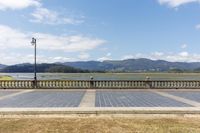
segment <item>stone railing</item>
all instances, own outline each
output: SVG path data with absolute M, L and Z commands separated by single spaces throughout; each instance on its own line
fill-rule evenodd
M 85 89 L 89 88 L 92 89 L 152 89 L 191 89 L 195 88 L 200 89 L 200 81 L 182 81 L 178 80 L 176 81 L 168 80 L 164 81 L 152 80 L 39 80 L 35 83 L 34 81 L 28 80 L 12 80 L 8 81 L 0 81 L 0 89 L 30 89 L 34 88 L 39 89 Z

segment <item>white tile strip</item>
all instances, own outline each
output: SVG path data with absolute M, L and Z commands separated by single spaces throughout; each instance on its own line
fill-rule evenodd
M 9 98 L 22 94 L 34 91 L 35 90 L 25 90 L 15 93 L 10 94 L 5 96 L 0 97 L 0 101 L 1 100 L 8 98 Z
M 80 103 L 79 107 L 95 107 L 95 102 L 96 90 L 94 90 L 88 89 L 85 93 L 84 97 L 83 98 Z
M 163 92 L 155 90 L 150 90 L 153 92 L 165 97 L 167 97 L 177 101 L 191 105 L 195 107 L 200 107 L 200 103 L 192 100 L 187 99 L 177 96 L 173 95 Z

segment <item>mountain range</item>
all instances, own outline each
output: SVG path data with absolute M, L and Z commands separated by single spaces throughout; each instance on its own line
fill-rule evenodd
M 102 62 L 98 61 L 87 61 L 67 62 L 63 63 L 43 64 L 39 64 L 38 63 L 37 68 L 39 72 L 170 72 L 168 71 L 177 72 L 181 72 L 185 71 L 194 72 L 200 72 L 200 62 L 190 62 L 192 63 L 184 62 L 171 62 L 163 60 L 152 60 L 144 58 L 139 58 L 141 59 L 137 59 L 117 60 L 107 60 Z M 35 69 L 34 68 L 32 64 L 24 63 L 26 64 L 11 65 L 13 66 L 0 65 L 0 72 L 31 72 Z
M 49 73 L 85 73 L 90 71 L 84 70 L 83 70 L 69 66 L 67 66 L 60 64 L 48 64 L 44 63 L 42 64 L 37 64 L 37 72 L 42 73 L 48 72 Z M 30 73 L 34 71 L 34 66 L 33 64 L 25 63 L 24 64 L 20 64 L 3 67 L 1 70 L 0 68 L 0 72 L 9 73 Z
M 77 68 L 91 70 L 97 70 L 113 72 L 137 72 L 156 71 L 161 72 L 173 70 L 178 70 L 176 69 L 183 70 L 195 70 L 200 68 L 200 62 L 193 62 L 189 63 L 185 62 L 170 62 L 162 60 L 152 60 L 144 58 L 141 58 L 139 59 L 118 60 L 109 60 L 101 62 L 95 61 L 77 62 L 70 62 L 62 63 L 62 64 L 70 66 Z
M 6 65 L 0 64 L 0 69 L 2 69 L 6 67 Z

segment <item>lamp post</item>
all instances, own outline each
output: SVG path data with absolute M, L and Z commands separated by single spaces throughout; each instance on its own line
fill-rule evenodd
M 32 38 L 31 44 L 35 46 L 34 53 L 34 86 L 36 89 L 37 85 L 37 77 L 36 72 L 37 74 L 36 65 L 36 39 L 34 38 Z

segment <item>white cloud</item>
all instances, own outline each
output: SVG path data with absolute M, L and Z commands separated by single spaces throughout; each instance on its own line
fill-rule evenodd
M 165 54 L 162 52 L 154 52 L 153 54 L 156 56 L 163 56 Z
M 40 63 L 49 63 L 62 62 L 68 62 L 71 61 L 69 62 L 73 61 L 77 61 L 77 59 L 76 58 L 68 57 L 58 56 L 54 57 L 40 56 L 42 57 L 38 57 L 40 58 L 38 59 Z
M 79 24 L 84 22 L 83 18 L 84 18 L 83 16 L 77 17 L 77 15 L 75 15 L 72 17 L 67 17 L 56 11 L 50 10 L 46 8 L 45 9 L 40 1 L 41 0 L 0 0 L 0 10 L 8 10 L 6 9 L 17 10 L 22 9 L 30 7 L 35 7 L 34 11 L 31 14 L 32 18 L 29 20 L 30 22 L 39 23 L 54 25 L 63 24 Z
M 188 57 L 189 55 L 189 53 L 187 52 L 182 52 L 178 54 L 182 57 Z
M 41 5 L 41 3 L 37 0 L 0 0 L 0 10 L 12 9 L 13 10 L 22 9 L 33 6 L 36 7 L 42 6 Z
M 85 53 L 80 53 L 82 54 L 78 55 L 78 58 L 82 60 L 86 60 L 89 59 L 90 55 L 91 54 Z
M 103 40 L 95 38 L 88 37 L 81 35 L 73 35 L 69 36 L 61 35 L 60 36 L 48 34 L 40 33 L 26 33 L 19 30 L 13 29 L 7 26 L 1 25 L 0 26 L 0 35 L 1 33 L 0 40 L 0 47 L 1 49 L 10 48 L 28 48 L 30 43 L 30 39 L 33 37 L 36 37 L 38 41 L 38 48 L 41 49 L 46 50 L 50 50 L 54 51 L 57 50 L 69 52 L 82 52 L 91 50 L 96 48 L 101 45 L 105 43 L 105 40 Z
M 198 30 L 200 30 L 200 24 L 199 24 L 194 27 Z
M 107 57 L 111 56 L 111 53 L 107 53 L 106 56 L 109 56 Z
M 137 58 L 144 58 L 144 55 L 140 53 L 138 53 L 134 55 L 128 54 L 129 55 L 124 55 L 121 59 L 123 60 Z
M 187 48 L 189 46 L 186 44 L 182 44 L 181 47 L 183 49 Z
M 122 60 L 131 59 L 135 58 L 134 55 L 124 55 L 122 58 Z
M 101 57 L 96 60 L 100 61 L 111 60 L 111 58 L 106 56 L 105 57 Z
M 99 61 L 112 60 L 111 56 L 112 54 L 111 53 L 107 53 L 106 55 L 97 59 Z
M 64 36 L 58 36 L 47 34 L 39 33 L 33 34 L 33 36 L 37 37 L 40 44 L 39 47 L 40 49 L 49 50 L 59 50 L 69 52 L 83 52 L 91 50 L 96 48 L 101 45 L 105 43 L 105 40 L 103 40 L 95 38 L 91 38 L 80 35 Z
M 32 19 L 30 19 L 31 22 L 40 23 L 53 25 L 64 24 L 79 24 L 84 22 L 84 20 L 82 19 L 78 19 L 70 17 L 66 17 L 62 15 L 55 11 L 49 10 L 50 9 L 39 7 L 41 8 L 37 8 L 32 14 L 31 12 Z
M 15 53 L 8 53 L 10 54 L 4 53 L 0 53 L 1 61 L 0 63 L 3 63 L 9 65 L 24 63 L 34 63 L 34 55 L 32 54 Z M 38 55 L 37 58 L 37 63 L 48 63 L 63 62 L 76 61 L 79 59 L 69 57 L 57 56 L 56 57 L 50 56 L 51 57 L 43 55 Z M 15 59 L 20 59 L 18 60 Z
M 161 5 L 165 4 L 171 7 L 175 8 L 182 5 L 194 2 L 200 2 L 200 0 L 158 0 L 158 1 Z
M 11 54 L 7 51 L 16 51 L 15 53 L 19 53 L 18 51 L 22 51 L 23 49 L 26 54 L 26 51 L 32 49 L 32 47 L 30 43 L 32 37 L 36 37 L 37 41 L 37 47 L 39 50 L 43 50 L 48 52 L 66 52 L 77 53 L 81 53 L 80 58 L 85 59 L 90 57 L 85 52 L 96 49 L 98 47 L 104 44 L 106 41 L 101 39 L 90 37 L 89 37 L 82 35 L 67 35 L 69 36 L 63 35 L 59 35 L 61 36 L 49 34 L 39 33 L 24 32 L 17 29 L 13 29 L 10 27 L 4 25 L 0 25 L 0 42 L 1 58 L 0 63 L 3 63 L 8 64 L 14 62 L 16 63 L 20 61 L 21 62 L 29 62 L 31 58 L 27 58 L 27 56 L 15 55 L 8 56 Z M 45 58 L 48 60 L 57 61 L 65 61 L 70 60 L 73 58 L 59 57 L 47 57 L 41 59 L 45 62 Z M 21 60 L 16 60 L 16 59 L 20 59 Z M 5 54 L 5 56 L 2 55 Z M 75 60 L 74 57 L 73 60 Z
M 28 46 L 27 43 L 31 44 L 29 43 L 30 41 L 30 39 L 28 35 L 27 34 L 15 29 L 13 29 L 7 26 L 1 25 L 0 26 L 0 35 L 1 33 L 0 40 L 0 49 L 13 48 L 21 48 L 25 47 L 25 48 Z
M 165 5 L 164 4 L 169 6 L 170 7 L 174 8 L 174 9 L 178 10 L 178 7 L 185 4 L 193 3 L 197 2 L 195 3 L 200 3 L 200 0 L 158 0 L 158 1 L 161 5 Z M 199 24 L 194 27 L 198 30 L 200 29 L 200 24 Z

